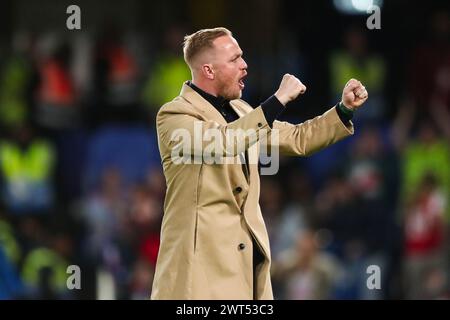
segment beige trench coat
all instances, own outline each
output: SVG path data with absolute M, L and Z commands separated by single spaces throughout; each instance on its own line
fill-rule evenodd
M 279 153 L 291 155 L 306 156 L 353 134 L 353 125 L 344 126 L 334 107 L 322 115 L 298 125 L 275 121 L 271 130 L 260 107 L 254 109 L 242 100 L 233 100 L 230 104 L 241 118 L 228 124 L 218 111 L 185 83 L 179 96 L 161 108 L 156 118 L 159 148 L 167 186 L 161 234 L 161 241 L 152 290 L 151 299 L 254 299 L 273 299 L 270 275 L 271 260 L 268 236 L 259 204 L 260 185 L 257 162 L 260 142 L 253 139 L 245 139 L 244 144 L 236 143 L 233 152 L 224 149 L 220 156 L 237 159 L 244 149 L 248 150 L 248 166 L 243 166 L 237 161 L 231 164 L 208 164 L 197 159 L 189 164 L 174 162 L 174 153 L 187 158 L 199 153 L 197 149 L 205 147 L 211 140 L 196 145 L 192 140 L 189 149 L 181 149 L 181 139 L 174 139 L 174 133 L 179 129 L 194 135 L 195 125 L 201 124 L 202 133 L 211 128 L 217 129 L 226 142 L 225 133 L 231 129 L 252 129 L 259 134 L 264 131 L 270 134 L 272 129 L 279 129 Z M 252 243 L 257 244 L 265 259 L 255 271 L 256 289 L 253 293 Z

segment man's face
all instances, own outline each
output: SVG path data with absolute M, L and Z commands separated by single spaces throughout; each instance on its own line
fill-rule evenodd
M 245 61 L 242 57 L 243 52 L 234 38 L 227 35 L 218 38 L 214 40 L 214 59 L 212 64 L 215 75 L 214 81 L 215 81 L 218 94 L 223 97 L 230 100 L 237 99 L 241 97 L 244 86 L 243 80 L 247 74 L 247 65 Z

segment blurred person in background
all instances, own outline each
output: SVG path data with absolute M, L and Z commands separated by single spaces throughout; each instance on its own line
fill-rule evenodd
M 34 62 L 35 39 L 29 34 L 25 32 L 17 32 L 13 37 L 12 49 L 10 55 L 5 60 L 0 63 L 0 131 L 2 127 L 7 130 L 22 125 L 31 118 L 30 110 L 32 106 L 33 97 L 31 93 L 37 77 Z
M 136 256 L 128 258 L 132 258 L 127 262 L 134 268 L 130 275 L 131 280 L 130 284 L 132 287 L 131 295 L 133 299 L 148 299 L 149 289 L 151 286 L 153 279 L 160 241 L 159 240 L 159 227 L 161 222 L 162 212 L 162 208 L 161 203 L 154 193 L 145 185 L 138 185 L 133 188 L 131 196 L 127 223 L 128 225 L 122 236 L 125 247 L 125 251 L 134 252 Z
M 67 43 L 55 43 L 55 47 L 38 61 L 38 83 L 35 94 L 36 94 L 35 119 L 37 124 L 46 129 L 51 130 L 57 130 L 69 128 L 79 125 L 81 113 L 80 106 L 78 105 L 76 89 L 70 67 L 72 60 L 72 47 Z
M 449 276 L 449 267 L 446 254 L 448 247 L 445 242 L 448 236 L 446 223 L 444 215 L 448 208 L 448 199 L 442 189 L 434 175 L 429 173 L 423 177 L 415 192 L 414 191 L 409 197 L 403 209 L 404 223 L 404 280 L 405 297 L 408 299 L 432 299 L 439 298 L 441 294 L 444 294 Z M 432 280 L 432 278 L 437 278 L 437 280 Z M 431 283 L 438 281 L 436 284 Z
M 99 186 L 88 193 L 83 205 L 82 213 L 86 228 L 86 234 L 83 245 L 83 252 L 87 262 L 98 271 L 107 272 L 112 278 L 116 287 L 117 298 L 130 298 L 128 291 L 130 285 L 137 285 L 142 290 L 141 284 L 134 282 L 134 266 L 139 267 L 136 272 L 142 269 L 142 264 L 149 265 L 154 269 L 159 245 L 159 230 L 162 207 L 162 202 L 158 195 L 159 190 L 157 178 L 142 183 L 126 184 L 123 178 L 123 174 L 118 168 L 110 167 L 103 172 Z M 132 293 L 137 299 L 143 291 Z
M 264 217 L 267 228 L 268 235 L 271 240 L 271 253 L 274 257 L 278 255 L 279 251 L 277 244 L 278 244 L 278 238 L 282 236 L 282 235 L 279 231 L 282 215 L 282 210 L 285 203 L 282 187 L 278 181 L 272 177 L 267 176 L 263 176 L 261 180 L 260 199 L 259 204 L 264 210 Z
M 144 102 L 149 109 L 151 114 L 154 118 L 160 106 L 176 97 L 179 93 L 179 83 L 183 82 L 190 77 L 190 71 L 183 59 L 179 54 L 180 46 L 184 35 L 183 28 L 177 25 L 173 25 L 165 31 L 163 41 L 164 43 L 163 48 L 153 64 L 151 68 L 150 73 L 143 89 L 143 98 Z
M 329 58 L 331 90 L 332 101 L 338 99 L 341 93 L 341 87 L 349 78 L 354 77 L 361 81 L 370 89 L 371 97 L 366 108 L 357 113 L 355 120 L 366 121 L 382 120 L 385 112 L 384 90 L 386 67 L 384 60 L 380 57 L 372 53 L 369 48 L 367 36 L 363 28 L 357 27 L 349 27 L 344 33 L 344 49 L 333 51 Z
M 105 264 L 104 257 L 103 255 L 107 247 L 113 246 L 114 240 L 117 238 L 120 228 L 125 218 L 126 206 L 126 196 L 120 171 L 113 167 L 106 169 L 103 173 L 98 187 L 87 196 L 83 204 L 82 214 L 87 228 L 85 242 L 86 256 L 91 260 L 98 261 L 99 264 Z
M 6 256 L 2 246 L 0 244 L 0 300 L 17 299 L 24 298 L 24 287 L 21 279 L 17 271 L 16 267 Z
M 366 213 L 359 209 L 359 201 L 357 191 L 353 188 L 346 176 L 342 173 L 337 173 L 329 176 L 324 186 L 317 194 L 315 200 L 314 220 L 316 228 L 322 229 L 328 235 L 329 239 L 326 250 L 338 258 L 343 267 L 343 273 L 336 285 L 335 291 L 333 297 L 339 299 L 358 299 L 369 298 L 363 295 L 367 292 L 365 273 L 365 265 L 367 265 L 367 258 L 369 251 L 367 238 L 371 233 L 367 234 L 367 230 L 371 227 L 368 223 Z
M 335 174 L 328 177 L 324 185 L 315 196 L 314 223 L 316 227 L 325 229 L 331 231 L 332 239 L 329 250 L 339 256 L 344 256 L 345 252 L 344 247 L 351 241 L 362 241 L 363 223 L 362 215 L 358 211 L 356 193 L 348 181 L 343 174 Z
M 159 243 L 159 229 L 162 213 L 162 205 L 155 193 L 151 191 L 146 184 L 138 184 L 131 187 L 127 205 L 127 212 L 120 232 L 121 244 L 124 257 L 128 257 L 127 263 L 134 259 L 130 256 L 130 252 L 134 252 L 136 256 L 142 258 L 154 266 L 157 258 Z
M 339 279 L 342 275 L 342 267 L 337 259 L 328 253 L 320 250 L 320 237 L 318 232 L 310 229 L 306 229 L 297 234 L 297 238 L 293 248 L 282 253 L 280 258 L 273 266 L 273 276 L 275 280 L 283 282 L 284 292 L 280 293 L 280 298 L 292 300 L 317 300 L 332 299 L 334 296 L 334 291 Z
M 1 192 L 3 201 L 8 211 L 15 214 L 49 213 L 55 204 L 54 199 L 54 172 L 56 157 L 54 147 L 47 139 L 37 136 L 31 126 L 27 124 L 23 124 L 12 131 L 12 137 L 9 139 L 0 139 L 0 166 Z
M 348 157 L 344 162 L 347 179 L 357 198 L 357 205 L 363 224 L 362 234 L 367 251 L 366 261 L 368 265 L 377 265 L 383 268 L 384 272 L 382 290 L 366 290 L 366 298 L 370 298 L 377 291 L 377 298 L 388 297 L 391 289 L 389 285 L 393 276 L 394 266 L 396 264 L 401 251 L 401 230 L 396 215 L 401 174 L 398 157 L 391 145 L 383 140 L 383 131 L 381 127 L 373 126 L 368 126 L 363 129 L 350 150 Z
M 32 299 L 62 299 L 73 298 L 74 291 L 68 290 L 67 283 L 68 274 L 66 273 L 73 251 L 73 242 L 69 235 L 62 230 L 59 226 L 56 232 L 52 232 L 51 228 L 46 228 L 43 240 L 40 244 L 36 242 L 36 246 L 28 252 L 24 259 L 22 270 L 22 278 L 27 291 L 26 296 Z
M 313 224 L 312 210 L 313 198 L 313 192 L 310 179 L 305 172 L 299 171 L 294 168 L 289 168 L 288 172 L 288 176 L 283 179 L 283 181 L 289 181 L 285 187 L 280 186 L 280 190 L 285 191 L 284 196 L 285 201 L 284 206 L 280 214 L 279 223 L 277 227 L 277 239 L 272 241 L 274 249 L 272 253 L 273 259 L 277 260 L 277 253 L 280 253 L 292 247 L 295 242 L 298 233 Z M 262 178 L 261 185 L 264 189 L 264 180 Z M 265 213 L 265 208 L 262 202 L 261 207 Z M 262 193 L 261 198 L 262 201 Z
M 20 263 L 22 256 L 22 250 L 15 231 L 12 224 L 10 224 L 3 216 L 1 211 L 0 213 L 0 300 L 13 299 L 19 299 L 25 297 L 25 289 L 22 280 L 19 275 Z
M 123 240 L 123 229 L 127 228 L 127 220 L 126 216 L 129 205 L 129 200 L 128 189 L 124 184 L 122 172 L 114 167 L 108 167 L 101 173 L 101 177 L 99 183 L 91 191 L 87 193 L 82 201 L 81 216 L 85 226 L 85 233 L 82 242 L 82 255 L 88 266 L 92 268 L 92 272 L 98 276 L 99 272 L 104 272 L 109 274 L 114 281 L 114 284 L 119 287 L 119 297 L 124 297 L 121 291 L 122 285 L 126 282 L 127 272 L 127 266 L 123 252 L 122 244 Z
M 401 176 L 401 200 L 403 204 L 418 188 L 425 176 L 431 173 L 438 182 L 446 196 L 449 197 L 450 193 L 450 165 L 450 149 L 449 144 L 443 133 L 445 129 L 441 126 L 439 122 L 434 121 L 429 117 L 418 117 L 419 111 L 414 108 L 410 110 L 400 109 L 394 124 L 392 132 L 393 140 L 399 154 L 402 171 Z M 450 212 L 446 212 L 446 219 L 450 219 Z
M 134 264 L 132 270 L 129 283 L 129 299 L 136 300 L 144 300 L 148 299 L 149 288 L 152 284 L 154 273 L 154 265 L 151 264 L 143 259 L 138 259 Z
M 175 142 L 171 137 L 175 130 L 184 129 L 194 138 L 194 124 L 202 124 L 201 135 L 207 130 L 216 130 L 221 137 L 236 129 L 251 130 L 277 130 L 279 134 L 279 146 L 281 153 L 300 156 L 306 156 L 336 142 L 353 133 L 353 126 L 350 120 L 354 111 L 366 101 L 368 94 L 362 83 L 354 79 L 349 80 L 343 90 L 341 102 L 321 116 L 298 125 L 276 121 L 277 116 L 284 110 L 286 104 L 304 92 L 306 88 L 296 77 L 286 74 L 275 94 L 255 109 L 240 99 L 247 73 L 247 66 L 241 49 L 229 30 L 222 28 L 200 30 L 184 38 L 184 58 L 191 70 L 192 80 L 184 83 L 180 95 L 160 109 L 157 116 L 158 141 L 167 185 L 161 240 L 151 298 L 158 299 L 273 299 L 270 275 L 271 256 L 269 240 L 259 205 L 259 185 L 257 139 L 246 139 L 245 143 L 234 140 L 231 145 L 242 145 L 239 149 L 228 154 L 216 149 L 219 155 L 247 159 L 230 165 L 212 164 L 175 164 L 171 154 L 183 147 L 183 143 Z M 182 156 L 188 159 L 199 155 L 189 144 Z
M 99 36 L 94 49 L 93 66 L 93 86 L 91 94 L 89 115 L 90 117 L 91 125 L 95 126 L 108 122 L 131 122 L 136 121 L 142 116 L 138 96 L 138 88 L 140 77 L 139 66 L 136 55 L 129 47 L 125 34 L 119 30 L 117 25 L 111 23 L 106 26 Z

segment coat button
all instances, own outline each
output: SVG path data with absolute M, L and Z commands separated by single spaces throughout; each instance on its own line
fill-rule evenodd
M 240 250 L 244 250 L 246 246 L 245 245 L 244 243 L 240 243 L 238 246 L 239 251 Z
M 240 187 L 236 187 L 235 191 L 237 192 L 235 193 L 241 193 L 242 192 L 242 188 Z
M 260 129 L 263 125 L 262 123 L 258 123 L 257 125 Z

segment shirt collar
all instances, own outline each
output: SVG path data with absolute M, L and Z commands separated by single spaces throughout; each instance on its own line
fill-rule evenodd
M 199 94 L 212 105 L 217 109 L 217 108 L 221 108 L 226 104 L 228 104 L 230 100 L 228 100 L 220 96 L 217 97 L 210 94 L 199 88 L 190 81 L 188 81 L 187 84 L 189 86 Z

